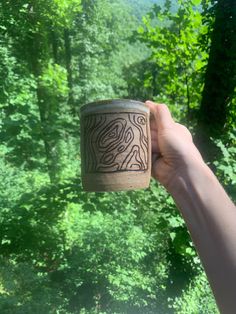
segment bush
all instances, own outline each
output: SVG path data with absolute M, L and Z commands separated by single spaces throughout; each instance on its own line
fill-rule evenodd
M 175 313 L 178 314 L 219 314 L 217 307 L 204 271 L 201 271 L 199 275 L 194 278 L 189 285 L 183 292 L 181 296 L 175 299 L 171 307 L 173 308 Z

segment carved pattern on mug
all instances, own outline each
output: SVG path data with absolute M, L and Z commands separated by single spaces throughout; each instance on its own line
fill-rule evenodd
M 141 113 L 123 112 L 117 113 L 116 111 L 115 116 L 118 118 L 114 118 L 114 114 L 110 113 L 96 114 L 92 114 L 85 117 L 83 126 L 84 132 L 84 148 L 85 158 L 84 167 L 86 173 L 105 173 L 127 171 L 146 171 L 148 168 L 148 153 L 147 124 L 147 116 Z

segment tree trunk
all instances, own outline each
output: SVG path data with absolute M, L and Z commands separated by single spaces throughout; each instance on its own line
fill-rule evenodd
M 54 61 L 57 65 L 59 63 L 58 52 L 58 39 L 56 34 L 54 30 L 52 28 L 51 33 L 51 37 L 52 49 Z
M 200 110 L 198 125 L 197 143 L 203 151 L 208 160 L 212 159 L 215 152 L 210 137 L 219 137 L 222 133 L 226 124 L 231 100 L 233 98 L 236 85 L 236 0 L 218 0 L 215 9 L 215 20 L 214 27 L 211 38 L 211 45 L 208 64 L 205 76 L 205 82 Z
M 31 70 L 35 77 L 37 81 L 37 99 L 40 119 L 41 131 L 41 137 L 43 141 L 44 145 L 46 161 L 47 165 L 48 173 L 51 183 L 55 183 L 57 178 L 57 162 L 54 156 L 53 149 L 55 145 L 53 144 L 51 138 L 50 140 L 51 135 L 49 131 L 52 122 L 49 118 L 50 114 L 50 110 L 49 105 L 47 102 L 47 94 L 44 87 L 42 87 L 39 81 L 39 78 L 42 73 L 42 65 L 40 62 L 43 52 L 41 51 L 41 47 L 45 43 L 41 42 L 40 34 L 35 33 L 29 38 L 28 47 L 30 51 L 30 57 L 28 62 L 31 66 Z
M 72 111 L 73 115 L 76 115 L 76 111 L 74 98 L 73 91 L 73 84 L 72 65 L 72 59 L 71 44 L 71 40 L 70 33 L 69 29 L 64 29 L 64 37 L 65 53 L 65 57 L 67 73 L 67 79 L 69 91 L 68 100 L 68 104 Z

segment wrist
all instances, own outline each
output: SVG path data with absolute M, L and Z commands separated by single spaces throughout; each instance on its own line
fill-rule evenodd
M 176 170 L 172 178 L 169 182 L 167 187 L 166 187 L 170 194 L 175 198 L 182 197 L 180 196 L 186 194 L 184 193 L 189 193 L 191 189 L 195 186 L 200 186 L 202 187 L 206 182 L 206 178 L 208 178 L 212 176 L 212 172 L 209 168 L 201 158 L 193 158 L 184 164 L 179 166 Z

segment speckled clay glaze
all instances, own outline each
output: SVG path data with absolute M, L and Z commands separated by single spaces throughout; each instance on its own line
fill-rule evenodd
M 85 191 L 119 191 L 139 189 L 148 187 L 150 182 L 151 166 L 151 147 L 149 117 L 149 109 L 144 103 L 131 100 L 122 100 L 108 100 L 96 102 L 84 105 L 81 109 L 81 161 L 82 183 Z

